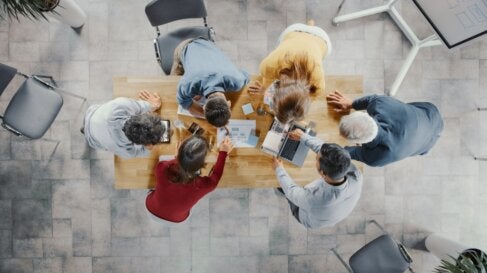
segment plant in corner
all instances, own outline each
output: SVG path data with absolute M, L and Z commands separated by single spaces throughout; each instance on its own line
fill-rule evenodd
M 0 0 L 0 19 L 5 19 L 5 17 L 18 20 L 21 15 L 33 19 L 43 19 L 47 20 L 46 13 L 62 22 L 67 24 L 74 28 L 79 28 L 83 26 L 87 17 L 85 13 L 74 0 Z
M 0 18 L 5 19 L 5 15 L 11 19 L 16 18 L 14 19 L 19 20 L 19 15 L 27 17 L 33 19 L 47 19 L 44 13 L 53 10 L 59 4 L 59 0 L 1 0 L 0 5 Z
M 467 249 L 461 253 L 457 259 L 451 256 L 449 256 L 452 261 L 441 259 L 441 265 L 434 269 L 436 273 L 487 273 L 487 254 L 480 250 L 476 249 Z

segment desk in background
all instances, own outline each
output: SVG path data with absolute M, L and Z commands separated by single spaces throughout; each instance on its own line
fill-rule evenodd
M 240 93 L 227 93 L 227 98 L 232 101 L 232 119 L 247 119 L 256 120 L 256 131 L 260 141 L 255 148 L 236 148 L 232 151 L 227 159 L 223 176 L 218 187 L 249 188 L 261 188 L 278 187 L 278 183 L 271 165 L 272 158 L 260 151 L 260 147 L 271 124 L 273 118 L 269 115 L 258 116 L 255 111 L 262 100 L 262 95 L 249 95 L 245 87 Z M 171 119 L 171 127 L 174 128 L 174 120 L 178 119 L 182 121 L 188 126 L 194 121 L 206 130 L 206 134 L 216 143 L 216 129 L 203 120 L 190 117 L 177 115 L 176 87 L 180 76 L 155 77 L 126 77 L 114 78 L 114 97 L 124 97 L 137 98 L 138 92 L 143 89 L 160 94 L 162 101 L 160 113 L 163 119 Z M 353 98 L 361 96 L 363 91 L 362 76 L 326 76 L 326 91 L 312 95 L 312 103 L 305 122 L 314 121 L 316 125 L 317 137 L 328 142 L 333 142 L 342 145 L 346 145 L 346 140 L 338 135 L 338 125 L 340 116 L 327 108 L 325 96 L 334 90 L 339 90 Z M 175 154 L 177 139 L 175 133 L 171 139 L 171 143 L 158 145 L 153 151 L 149 158 L 141 158 L 125 159 L 115 156 L 115 188 L 120 189 L 142 189 L 155 187 L 154 167 L 157 163 L 159 155 L 166 155 Z M 310 151 L 302 169 L 284 162 L 285 168 L 298 184 L 305 185 L 319 176 L 315 166 L 315 154 Z M 208 157 L 208 168 L 203 170 L 203 174 L 207 175 L 217 157 L 217 147 L 214 147 Z M 255 112 L 246 116 L 242 113 L 241 105 L 251 102 Z M 361 163 L 353 162 L 357 165 Z

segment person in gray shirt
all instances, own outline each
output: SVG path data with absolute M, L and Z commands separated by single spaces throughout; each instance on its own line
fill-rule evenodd
M 314 228 L 329 227 L 333 226 L 348 216 L 352 211 L 360 198 L 362 186 L 362 175 L 358 169 L 351 163 L 351 159 L 349 153 L 337 144 L 329 144 L 309 135 L 298 129 L 288 133 L 291 139 L 304 141 L 304 144 L 316 153 L 316 167 L 320 177 L 314 181 L 303 187 L 296 184 L 283 167 L 282 163 L 279 159 L 274 158 L 273 166 L 275 173 L 285 195 L 288 200 L 292 213 L 297 220 L 307 228 Z
M 442 118 L 436 106 L 428 102 L 417 102 L 405 103 L 388 96 L 371 95 L 352 100 L 336 91 L 327 96 L 328 103 L 334 107 L 335 111 L 347 113 L 352 109 L 357 110 L 366 110 L 366 112 L 357 111 L 343 117 L 340 123 L 340 134 L 352 142 L 361 145 L 344 147 L 350 152 L 352 159 L 363 162 L 370 166 L 383 166 L 411 156 L 426 154 L 435 144 L 439 138 L 444 126 Z
M 238 92 L 249 82 L 249 74 L 246 72 L 237 68 L 225 54 L 212 42 L 201 38 L 184 40 L 175 50 L 174 62 L 171 71 L 171 75 L 183 75 L 178 84 L 177 91 L 177 100 L 180 105 L 196 116 L 204 116 L 209 123 L 216 127 L 222 127 L 227 124 L 231 114 L 230 109 L 230 101 L 227 101 L 225 93 L 230 92 Z M 203 98 L 207 100 L 203 108 L 198 101 Z
M 166 129 L 162 123 L 161 118 L 153 113 L 159 109 L 161 105 L 161 99 L 159 95 L 155 93 L 150 93 L 144 90 L 139 93 L 140 100 L 136 100 L 128 98 L 120 97 L 99 105 L 93 105 L 88 108 L 84 118 L 84 125 L 80 131 L 85 135 L 85 139 L 92 148 L 106 150 L 124 158 L 141 157 L 148 156 L 154 145 L 158 144 Z

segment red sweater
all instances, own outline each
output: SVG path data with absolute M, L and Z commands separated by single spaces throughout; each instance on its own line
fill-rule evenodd
M 165 171 L 170 165 L 175 163 L 175 160 L 167 161 L 162 161 L 158 163 L 155 168 L 156 184 L 156 188 L 153 192 L 149 193 L 146 199 L 146 207 L 151 213 L 165 220 L 172 222 L 182 222 L 189 216 L 191 208 L 202 198 L 208 193 L 212 191 L 216 188 L 223 173 L 225 162 L 227 156 L 227 152 L 219 152 L 218 159 L 210 176 L 203 177 L 199 176 L 192 182 L 188 184 L 179 184 L 171 182 L 166 175 Z

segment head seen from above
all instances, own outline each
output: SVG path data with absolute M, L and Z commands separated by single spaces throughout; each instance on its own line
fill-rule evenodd
M 216 92 L 209 95 L 204 108 L 205 117 L 207 121 L 211 124 L 216 127 L 222 127 L 227 125 L 231 115 L 230 106 L 223 93 L 219 92 Z
M 378 132 L 378 126 L 375 120 L 366 113 L 361 111 L 357 111 L 342 117 L 340 122 L 339 129 L 342 136 L 346 138 L 353 143 L 362 144 L 370 142 L 377 136 Z
M 349 153 L 343 148 L 336 144 L 328 144 L 326 143 L 322 145 L 319 153 L 317 153 L 317 159 L 316 166 L 319 173 L 327 180 L 332 180 L 332 182 L 337 182 L 342 180 L 345 176 L 350 167 L 351 163 L 351 158 Z
M 275 81 L 276 91 L 273 97 L 272 107 L 277 119 L 284 124 L 294 121 L 300 121 L 304 119 L 306 113 L 308 112 L 310 104 L 310 99 L 307 91 L 303 91 L 309 88 L 304 82 L 291 80 Z
M 311 73 L 314 69 L 314 65 L 310 65 L 307 55 L 302 54 L 291 58 L 290 56 L 286 55 L 284 59 L 280 61 L 280 67 L 286 67 L 279 71 L 277 76 L 278 80 L 274 82 L 275 93 L 273 97 L 273 103 L 272 107 L 277 119 L 282 123 L 287 123 L 294 120 L 298 121 L 303 120 L 309 109 L 310 101 L 309 94 L 316 92 L 316 87 L 310 85 L 311 77 Z
M 161 119 L 159 116 L 149 113 L 144 113 L 144 114 L 133 116 L 128 119 L 125 123 L 122 129 L 125 134 L 129 140 L 136 144 L 143 145 L 155 145 L 161 142 L 161 138 L 166 130 L 165 126 L 161 123 Z
M 198 176 L 198 171 L 204 167 L 205 161 L 206 156 L 209 150 L 209 146 L 207 140 L 201 136 L 193 135 L 183 141 L 179 147 L 177 157 L 176 156 L 177 163 L 169 172 L 171 180 L 176 183 L 187 183 L 191 182 L 194 178 Z

